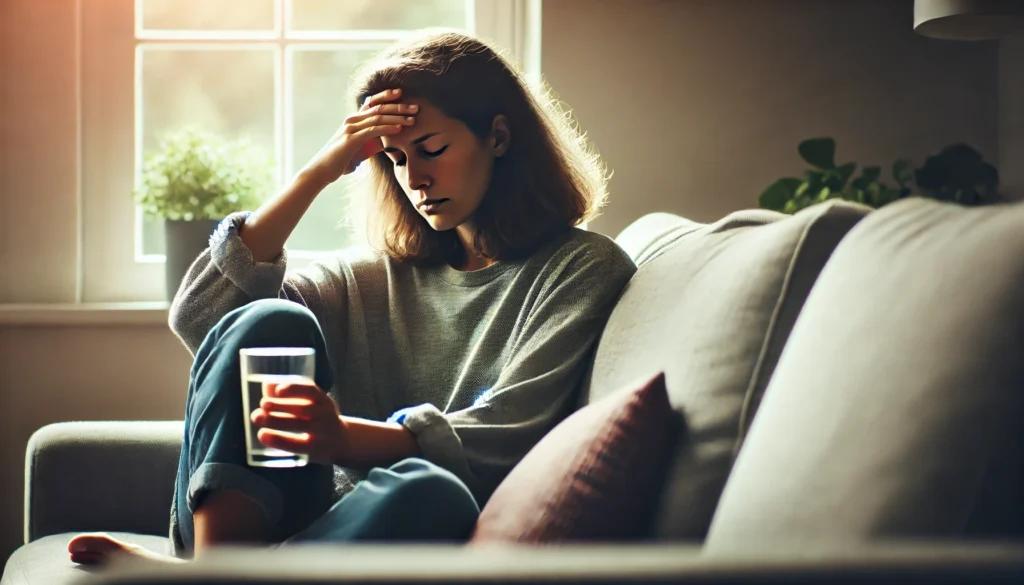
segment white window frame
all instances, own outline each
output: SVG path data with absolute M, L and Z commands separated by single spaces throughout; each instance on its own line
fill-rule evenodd
M 139 211 L 131 197 L 136 170 L 141 164 L 138 142 L 142 139 L 137 68 L 141 51 L 148 50 L 136 42 L 142 40 L 148 46 L 185 40 L 177 31 L 141 31 L 141 16 L 135 13 L 136 0 L 78 0 L 79 42 L 78 50 L 80 115 L 79 148 L 81 175 L 80 192 L 78 298 L 79 303 L 164 301 L 163 255 L 141 255 L 137 222 Z M 541 0 L 466 0 L 473 25 L 470 31 L 492 42 L 519 63 L 531 84 L 540 81 L 540 28 Z M 315 45 L 319 42 L 376 43 L 392 41 L 408 31 L 344 31 L 291 33 L 285 41 L 277 29 L 271 33 L 264 31 L 238 31 L 227 40 L 190 33 L 186 40 L 243 47 L 247 43 L 278 41 L 275 75 L 277 139 L 274 150 L 281 161 L 291 137 L 290 109 L 281 94 L 289 80 L 281 79 L 287 44 Z M 300 268 L 324 253 L 290 252 L 291 268 Z M 286 1 L 278 2 L 277 27 L 285 26 L 288 11 L 281 12 Z

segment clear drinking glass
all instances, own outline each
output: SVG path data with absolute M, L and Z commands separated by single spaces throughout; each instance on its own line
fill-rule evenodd
M 308 462 L 308 455 L 293 453 L 268 447 L 259 442 L 257 435 L 259 427 L 251 422 L 251 414 L 259 405 L 262 397 L 270 395 L 268 386 L 299 382 L 312 384 L 315 372 L 315 349 L 306 347 L 263 347 L 240 349 L 242 392 L 247 461 L 250 466 L 283 468 L 305 466 Z

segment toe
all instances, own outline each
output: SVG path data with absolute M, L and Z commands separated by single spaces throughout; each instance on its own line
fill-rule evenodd
M 125 549 L 125 545 L 112 537 L 108 534 L 104 533 L 86 533 L 75 536 L 69 543 L 68 550 L 72 553 L 92 553 L 105 554 L 114 552 Z

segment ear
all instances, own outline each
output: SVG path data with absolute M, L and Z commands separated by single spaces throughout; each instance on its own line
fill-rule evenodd
M 501 157 L 507 152 L 510 144 L 511 134 L 507 118 L 503 114 L 498 114 L 492 122 L 492 127 L 489 139 L 491 149 L 495 157 Z

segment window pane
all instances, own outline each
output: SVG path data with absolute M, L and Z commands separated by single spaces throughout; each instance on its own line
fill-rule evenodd
M 142 21 L 144 29 L 159 30 L 274 30 L 274 0 L 142 0 Z
M 413 29 L 425 27 L 436 27 L 467 28 L 467 0 L 391 0 L 387 2 L 380 0 L 347 0 L 343 2 L 335 0 L 292 0 L 290 4 L 292 29 L 300 30 L 404 29 Z
M 194 123 L 228 138 L 237 138 L 246 134 L 270 155 L 274 154 L 274 49 L 227 50 L 223 49 L 146 49 L 141 52 L 141 73 L 142 139 L 143 155 L 157 148 L 159 138 L 166 132 Z M 162 222 L 146 222 L 143 226 L 143 254 L 162 254 L 164 250 Z
M 355 112 L 356 108 L 348 100 L 348 82 L 357 67 L 375 54 L 378 50 L 315 50 L 296 48 L 289 52 L 293 75 L 293 136 L 291 169 L 299 169 L 313 157 L 339 127 L 347 116 Z M 319 195 L 298 225 L 288 242 L 289 250 L 321 251 L 342 248 L 352 243 L 348 225 L 340 226 L 347 203 L 347 191 L 351 185 L 349 177 L 344 177 Z

